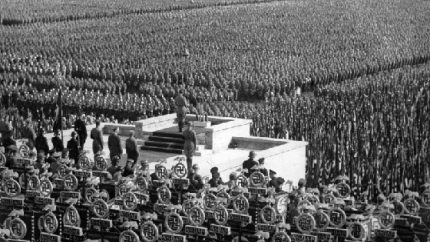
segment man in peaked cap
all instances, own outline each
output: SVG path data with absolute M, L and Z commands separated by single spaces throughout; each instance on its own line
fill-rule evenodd
M 183 95 L 183 91 L 181 90 L 179 90 L 179 92 L 175 99 L 176 112 L 177 116 L 177 120 L 178 124 L 179 132 L 182 132 L 183 127 L 187 111 L 188 103 L 186 99 Z
M 64 149 L 64 145 L 62 139 L 60 138 L 60 134 L 59 130 L 54 130 L 54 137 L 52 137 L 51 141 L 53 145 L 53 148 L 54 152 L 60 152 Z
M 190 180 L 190 189 L 194 191 L 197 191 L 203 188 L 204 185 L 203 182 L 201 175 L 199 174 L 198 173 L 200 169 L 198 165 L 199 164 L 193 164 L 192 167 L 191 171 L 188 176 Z
M 184 139 L 184 155 L 186 156 L 187 168 L 188 172 L 191 172 L 192 166 L 192 160 L 194 153 L 196 149 L 196 133 L 191 129 L 191 125 L 188 121 L 184 123 L 186 128 L 183 133 Z
M 210 169 L 211 175 L 212 173 L 212 177 L 208 182 L 208 183 L 210 186 L 211 187 L 218 187 L 218 186 L 223 184 L 223 182 L 220 176 L 219 170 L 218 167 L 213 167 Z
M 256 155 L 255 151 L 250 151 L 249 155 L 249 159 L 244 161 L 243 164 L 243 169 L 247 169 L 248 171 L 245 173 L 243 174 L 247 177 L 249 177 L 252 172 L 251 170 L 254 166 L 258 166 L 259 164 L 258 162 L 254 160 L 256 156 Z

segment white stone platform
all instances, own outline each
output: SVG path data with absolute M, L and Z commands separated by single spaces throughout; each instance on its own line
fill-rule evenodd
M 243 162 L 247 159 L 250 151 L 253 150 L 257 153 L 256 159 L 264 156 L 266 168 L 276 170 L 279 176 L 292 181 L 297 184 L 298 180 L 305 177 L 306 153 L 306 148 L 307 142 L 257 137 L 250 136 L 250 128 L 251 120 L 238 119 L 221 117 L 209 117 L 210 125 L 199 123 L 194 116 L 190 115 L 186 117 L 191 120 L 192 124 L 200 125 L 202 127 L 194 127 L 198 136 L 200 136 L 197 154 L 193 159 L 193 163 L 199 163 L 202 176 L 210 176 L 210 168 L 216 166 L 220 169 L 222 180 L 227 181 L 229 174 L 241 167 Z M 108 135 L 115 126 L 120 127 L 120 134 L 124 149 L 122 160 L 123 165 L 126 159 L 125 150 L 125 142 L 130 131 L 134 130 L 138 139 L 138 145 L 143 145 L 145 140 L 152 132 L 159 131 L 178 132 L 175 122 L 176 114 L 172 114 L 138 121 L 133 125 L 127 125 L 108 123 L 102 123 L 104 143 L 104 157 L 109 158 L 109 151 L 107 147 Z M 150 164 L 150 169 L 153 170 L 156 163 L 160 160 L 164 160 L 167 162 L 166 167 L 171 168 L 175 163 L 174 159 L 179 156 L 175 154 L 139 150 L 140 154 L 139 160 L 147 160 Z M 89 153 L 89 157 L 93 157 L 92 150 L 92 140 L 88 138 L 84 147 Z M 70 137 L 71 130 L 64 130 L 64 136 L 65 146 Z M 94 125 L 87 127 L 89 135 Z M 47 134 L 48 140 L 51 146 L 50 140 L 53 134 Z

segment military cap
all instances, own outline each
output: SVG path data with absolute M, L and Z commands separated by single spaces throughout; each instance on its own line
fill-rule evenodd
M 212 167 L 210 170 L 211 173 L 213 174 L 218 173 L 218 167 Z

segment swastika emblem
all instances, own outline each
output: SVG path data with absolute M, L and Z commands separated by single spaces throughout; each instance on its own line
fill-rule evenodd
M 148 221 L 144 223 L 141 228 L 141 233 L 142 239 L 146 242 L 153 242 L 157 241 L 159 235 L 158 231 L 158 228 L 152 221 Z
M 139 237 L 134 231 L 130 230 L 125 230 L 127 231 L 124 231 L 120 234 L 119 239 L 120 242 L 139 242 Z
M 330 220 L 330 224 L 335 227 L 338 228 L 342 227 L 345 224 L 346 220 L 346 215 L 344 211 L 338 208 L 334 208 L 336 209 L 331 209 L 328 214 Z
M 328 227 L 330 223 L 330 219 L 326 213 L 320 210 L 314 216 L 316 224 L 317 225 L 315 225 L 318 230 L 324 230 Z
M 421 195 L 421 198 L 424 205 L 429 206 L 430 206 L 430 191 L 426 190 L 428 191 L 424 191 Z
M 172 212 L 173 213 L 169 213 L 165 218 L 165 226 L 167 230 L 173 233 L 178 233 L 182 231 L 183 225 L 183 221 L 179 214 Z
M 418 213 L 420 209 L 420 206 L 418 202 L 414 199 L 413 198 L 409 198 L 404 201 L 404 204 L 407 211 L 408 212 L 413 215 L 419 214 Z
M 174 166 L 173 171 L 177 177 L 182 178 L 186 176 L 188 171 L 187 170 L 187 169 L 183 163 L 178 163 Z
M 22 239 L 26 236 L 27 232 L 27 228 L 25 222 L 19 218 L 14 218 L 16 219 L 12 219 L 10 223 L 10 231 L 12 238 L 17 239 Z
M 155 173 L 158 179 L 160 180 L 167 179 L 168 177 L 168 173 L 166 167 L 165 167 L 161 165 L 160 165 L 156 167 Z
M 107 217 L 109 213 L 109 209 L 108 205 L 104 200 L 100 199 L 97 199 L 93 204 L 93 213 L 98 217 L 103 218 Z
M 226 208 L 224 206 L 220 205 L 215 209 L 214 214 L 214 218 L 216 223 L 220 225 L 225 225 L 227 223 L 228 219 L 228 212 Z
M 38 189 L 40 185 L 40 181 L 39 178 L 35 175 L 28 177 L 28 181 L 27 188 L 30 190 L 36 190 Z
M 139 177 L 136 181 L 137 185 L 139 189 L 139 190 L 144 191 L 146 191 L 148 188 L 148 184 L 147 180 L 143 177 Z
M 48 196 L 52 193 L 53 189 L 52 183 L 49 180 L 45 179 L 40 182 L 40 191 L 42 195 L 43 196 L 47 197 Z
M 79 227 L 81 222 L 79 213 L 77 209 L 72 205 L 68 207 L 67 207 L 64 214 L 63 221 L 65 225 L 68 225 L 72 226 Z
M 72 174 L 68 174 L 64 179 L 64 188 L 67 190 L 76 190 L 78 186 L 78 179 Z
M 66 165 L 62 164 L 62 166 L 61 164 L 58 170 L 58 174 L 62 177 L 65 177 L 67 175 L 68 171 L 68 167 Z
M 220 191 L 217 195 L 218 199 L 220 199 L 222 203 L 223 206 L 228 207 L 230 204 L 231 200 L 230 196 L 227 192 L 223 191 Z
M 205 214 L 203 210 L 199 207 L 193 207 L 189 212 L 188 218 L 191 224 L 196 226 L 200 226 L 204 223 L 205 219 Z
M 80 168 L 83 169 L 90 169 L 91 167 L 89 158 L 86 156 L 81 156 L 78 162 L 79 162 Z
M 360 241 L 366 237 L 366 231 L 363 225 L 359 223 L 355 222 L 351 224 L 350 225 L 348 228 L 350 235 L 354 240 L 358 240 Z
M 190 210 L 195 206 L 195 201 L 191 200 L 185 200 L 183 203 L 182 207 L 184 214 L 188 215 Z
M 249 208 L 249 203 L 247 199 L 241 194 L 235 198 L 233 202 L 233 206 L 235 210 L 235 211 L 240 212 L 244 212 L 248 210 Z
M 263 186 L 265 182 L 265 178 L 264 175 L 260 172 L 253 172 L 250 176 L 250 181 L 251 185 L 256 187 Z
M 29 152 L 30 150 L 28 146 L 24 144 L 20 146 L 19 149 L 19 154 L 22 156 L 20 157 L 27 158 L 29 157 Z
M 161 203 L 167 203 L 169 202 L 171 198 L 171 194 L 170 189 L 165 186 L 161 186 L 163 187 L 159 187 L 157 191 L 158 198 Z
M 45 231 L 49 233 L 53 233 L 57 230 L 58 226 L 58 221 L 55 215 L 51 212 L 50 212 L 44 216 L 43 223 L 43 227 Z
M 208 194 L 206 194 L 203 201 L 203 206 L 204 204 L 205 209 L 211 209 L 215 208 L 216 204 L 216 196 L 210 193 Z
M 125 194 L 123 198 L 123 204 L 125 209 L 130 210 L 134 210 L 138 207 L 137 206 L 138 201 L 136 195 L 130 192 L 129 192 Z
M 91 187 L 86 189 L 85 190 L 85 198 L 87 202 L 91 204 L 95 201 L 97 193 L 97 189 L 96 191 L 95 189 Z
M 341 197 L 344 198 L 348 197 L 350 194 L 351 190 L 348 184 L 341 182 L 343 183 L 340 183 L 336 185 L 336 189 L 337 189 Z
M 21 191 L 21 187 L 19 183 L 15 180 L 11 178 L 7 179 L 6 179 L 4 183 L 4 190 L 7 196 L 11 197 L 14 196 L 18 195 Z
M 305 233 L 309 232 L 315 228 L 315 224 L 316 224 L 314 217 L 308 213 L 303 213 L 297 217 L 296 221 L 296 225 L 299 231 L 303 233 Z
M 380 224 L 382 228 L 387 229 L 392 228 L 394 226 L 395 220 L 395 215 L 392 213 L 388 211 L 381 212 L 378 218 Z
M 124 183 L 120 185 L 118 189 L 118 196 L 121 197 L 125 195 L 126 193 L 130 191 L 129 187 Z
M 268 205 L 264 207 L 263 207 L 261 211 L 260 212 L 260 217 L 263 222 L 263 223 L 268 224 L 272 224 L 276 222 L 276 213 L 274 208 Z
M 95 162 L 95 166 L 97 170 L 103 171 L 107 169 L 107 163 L 105 159 L 101 156 L 97 156 L 99 157 L 96 157 Z

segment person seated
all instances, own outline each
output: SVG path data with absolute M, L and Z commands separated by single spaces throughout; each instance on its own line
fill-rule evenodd
M 208 183 L 210 186 L 211 187 L 218 187 L 218 186 L 223 184 L 223 182 L 220 176 L 220 174 L 218 170 L 218 167 L 212 167 L 210 171 L 212 175 L 212 177 L 208 182 Z
M 285 181 L 284 179 L 280 177 L 276 177 L 276 172 L 272 170 L 269 171 L 270 180 L 267 186 L 269 187 L 273 187 L 274 188 L 276 193 L 278 193 L 282 192 L 282 185 L 283 185 Z
M 49 164 L 45 162 L 45 155 L 44 151 L 40 151 L 37 155 L 37 157 L 36 161 L 34 165 L 34 168 L 39 170 L 39 174 L 41 175 L 44 174 L 48 174 Z
M 242 168 L 248 170 L 244 174 L 248 179 L 250 175 L 253 171 L 252 168 L 260 163 L 254 160 L 256 156 L 256 153 L 254 151 L 250 151 L 249 155 L 249 159 L 243 162 Z
M 193 191 L 197 191 L 203 188 L 204 186 L 202 178 L 200 174 L 198 174 L 200 168 L 199 168 L 198 164 L 193 164 L 192 167 L 192 169 L 188 176 L 190 183 L 189 189 Z
M 143 160 L 142 162 L 141 160 L 141 166 L 139 171 L 138 172 L 139 174 L 148 179 L 150 179 L 149 164 L 147 160 Z
M 265 159 L 266 158 L 262 158 L 258 159 L 258 162 L 260 167 L 260 171 L 263 175 L 267 177 L 268 175 L 268 170 L 264 167 Z
M 156 170 L 160 165 L 161 164 L 156 164 L 155 167 L 155 169 L 153 173 L 151 173 L 150 177 L 152 182 L 153 181 L 159 180 L 158 175 L 157 177 L 155 170 L 156 172 Z
M 10 168 L 8 169 L 13 169 L 17 164 L 17 154 L 18 150 L 16 146 L 17 145 L 10 145 L 6 147 L 6 152 L 5 157 L 6 155 L 6 160 L 5 167 Z
M 301 195 L 305 194 L 306 188 L 306 183 L 305 179 L 301 178 L 300 180 L 299 178 L 298 184 L 298 188 L 297 190 L 299 195 Z
M 231 189 L 237 185 L 237 173 L 233 172 L 229 175 L 229 180 L 226 184 L 228 187 L 228 189 Z
M 108 169 L 107 167 L 108 174 L 109 172 L 107 179 L 108 180 L 118 181 L 120 178 L 122 171 L 121 165 L 120 167 L 119 164 L 119 158 L 118 156 L 114 156 L 111 162 L 111 165 Z
M 56 152 L 50 156 L 47 161 L 50 165 L 49 172 L 51 172 L 53 174 L 57 174 L 60 167 L 60 164 L 61 152 Z
M 136 164 L 136 162 L 131 159 L 127 159 L 127 161 L 122 173 L 122 177 L 124 177 L 133 176 L 134 174 L 134 168 Z

